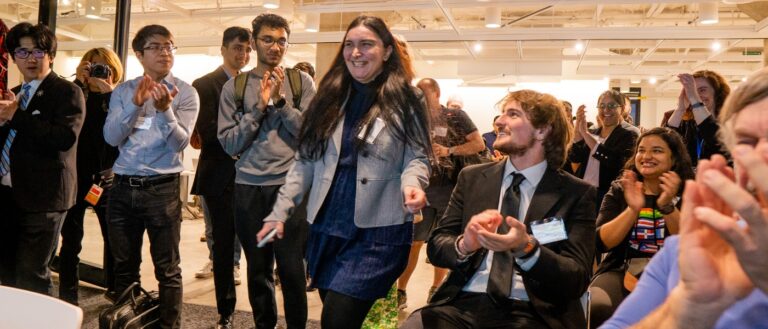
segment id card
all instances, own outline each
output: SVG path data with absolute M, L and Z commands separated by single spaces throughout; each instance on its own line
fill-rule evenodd
M 84 199 L 87 202 L 92 206 L 96 206 L 103 192 L 103 188 L 95 184 L 93 184 L 91 188 L 89 190 Z
M 150 117 L 140 116 L 134 125 L 134 128 L 142 130 L 146 130 L 150 129 L 154 117 Z
M 446 137 L 448 132 L 448 131 L 447 127 L 435 127 L 433 130 L 434 136 L 437 137 Z
M 368 137 L 364 140 L 369 144 L 373 144 L 373 143 L 378 135 L 383 129 L 386 125 L 383 119 L 377 117 L 373 124 L 373 126 Z M 363 139 L 366 131 L 367 127 L 362 129 L 358 135 L 358 139 Z
M 532 222 L 530 226 L 534 236 L 542 245 L 567 239 L 567 233 L 565 229 L 564 222 L 561 218 L 555 217 L 551 217 L 549 218 Z

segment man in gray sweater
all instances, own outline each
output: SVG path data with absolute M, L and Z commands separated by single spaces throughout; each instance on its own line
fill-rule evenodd
M 271 211 L 279 189 L 285 182 L 285 176 L 293 162 L 302 118 L 301 110 L 306 109 L 315 93 L 313 81 L 307 74 L 291 75 L 279 65 L 285 53 L 290 30 L 288 23 L 284 18 L 273 14 L 261 14 L 252 21 L 252 47 L 257 53 L 257 66 L 248 73 L 244 92 L 239 102 L 236 79 L 230 79 L 224 86 L 221 94 L 218 122 L 218 138 L 226 152 L 232 156 L 237 157 L 234 196 L 234 214 L 236 231 L 246 254 L 248 291 L 256 328 L 275 328 L 277 316 L 272 269 L 276 260 L 282 287 L 287 328 L 305 328 L 307 317 L 306 281 L 303 260 L 303 253 L 308 228 L 305 211 L 297 211 L 284 227 L 295 238 L 284 240 L 258 248 L 256 235 L 263 226 L 263 220 Z M 289 79 L 300 77 L 301 101 L 294 104 L 294 94 Z

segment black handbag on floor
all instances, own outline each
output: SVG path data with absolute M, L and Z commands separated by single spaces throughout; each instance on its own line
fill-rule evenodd
M 159 324 L 159 296 L 156 291 L 148 292 L 140 286 L 140 283 L 135 282 L 126 289 L 116 301 L 114 305 L 102 311 L 99 316 L 99 329 L 133 329 L 156 328 Z

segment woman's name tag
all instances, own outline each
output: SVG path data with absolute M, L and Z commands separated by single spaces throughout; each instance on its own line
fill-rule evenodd
M 386 124 L 382 119 L 377 117 L 373 124 L 373 126 L 368 137 L 364 140 L 369 144 L 373 144 L 373 143 L 380 132 L 382 131 Z M 366 131 L 368 127 L 364 127 L 358 135 L 358 139 L 363 139 Z

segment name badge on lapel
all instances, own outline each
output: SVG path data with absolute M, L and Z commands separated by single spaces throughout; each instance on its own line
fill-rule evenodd
M 154 117 L 149 117 L 139 116 L 134 126 L 134 128 L 142 130 L 146 130 L 150 129 Z
M 542 245 L 567 239 L 567 232 L 566 232 L 563 219 L 558 217 L 550 217 L 542 220 L 531 222 L 530 226 L 534 236 Z
M 371 131 L 367 138 L 364 140 L 369 144 L 373 144 L 373 143 L 378 135 L 383 129 L 386 125 L 383 119 L 377 117 L 373 124 Z M 359 139 L 363 139 L 366 131 L 368 127 L 364 127 L 360 132 L 357 137 Z

